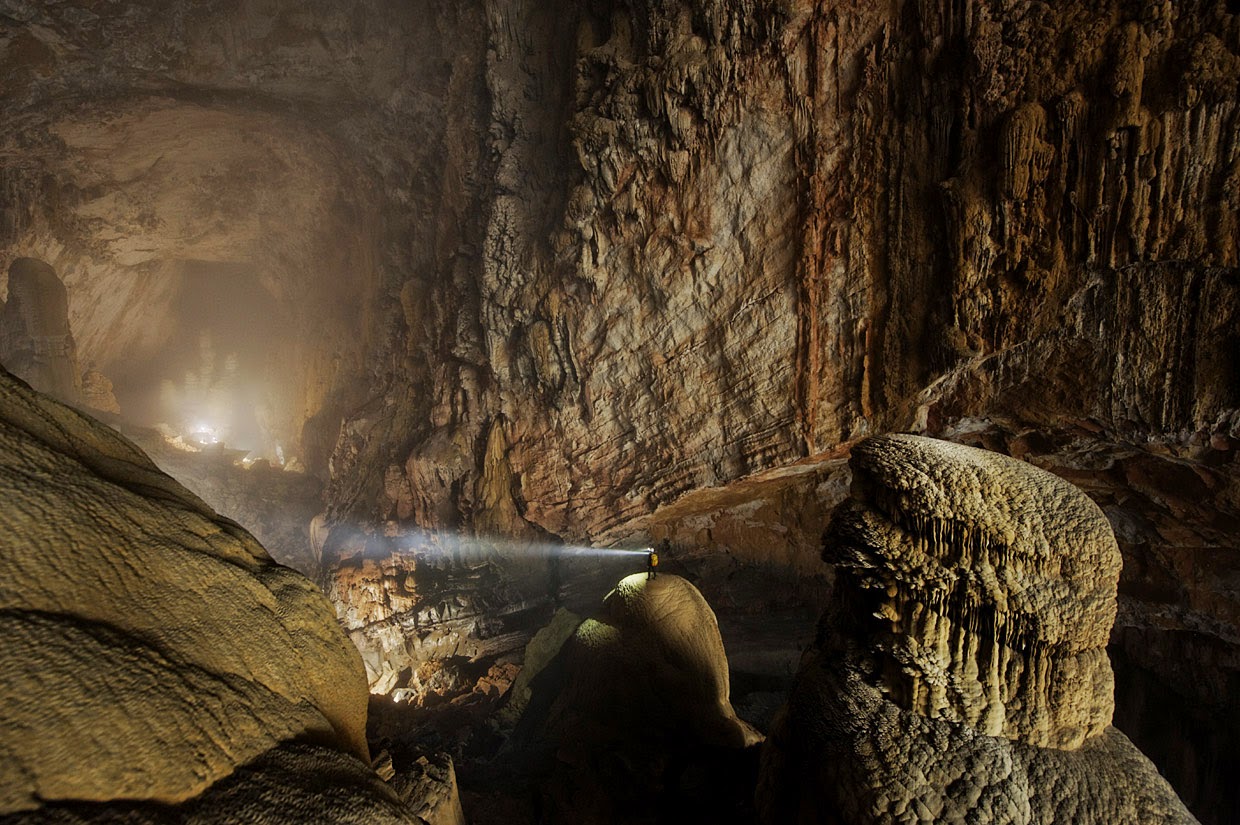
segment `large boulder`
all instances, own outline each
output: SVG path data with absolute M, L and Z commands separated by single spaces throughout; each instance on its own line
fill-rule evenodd
M 530 681 L 531 693 L 513 739 L 522 762 L 538 765 L 542 809 L 549 822 L 606 823 L 653 821 L 651 817 L 668 816 L 723 823 L 745 821 L 756 771 L 757 746 L 763 737 L 737 716 L 731 705 L 728 663 L 715 615 L 698 590 L 684 578 L 664 573 L 650 580 L 644 573 L 625 577 L 605 599 L 598 616 L 582 622 L 554 660 Z M 542 745 L 550 765 L 520 749 L 537 751 Z
M 571 642 L 570 682 L 554 714 L 554 723 L 568 729 L 585 727 L 612 735 L 619 731 L 647 731 L 654 727 L 719 747 L 743 748 L 761 741 L 761 735 L 737 717 L 731 705 L 728 662 L 715 615 L 695 586 L 679 576 L 664 574 L 652 579 L 641 573 L 625 577 L 605 599 L 600 616 L 582 622 Z
M 853 498 L 837 509 L 824 540 L 824 558 L 838 566 L 835 598 L 765 749 L 759 803 L 765 822 L 1185 823 L 1195 821 L 1154 766 L 1111 725 L 1113 678 L 1105 647 L 1115 616 L 1120 557 L 1110 526 L 1097 506 L 1069 483 L 1017 460 L 986 451 L 916 436 L 886 436 L 866 440 L 852 450 Z
M 13 814 L 16 822 L 124 817 L 139 821 L 168 819 L 170 805 L 189 821 L 416 821 L 369 767 L 365 730 L 367 691 L 362 665 L 323 595 L 305 578 L 274 563 L 248 533 L 220 516 L 154 466 L 140 451 L 113 431 L 46 397 L 0 370 L 0 639 L 0 817 Z

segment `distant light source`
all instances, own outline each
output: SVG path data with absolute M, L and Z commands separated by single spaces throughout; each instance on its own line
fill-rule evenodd
M 220 442 L 220 435 L 217 429 L 203 422 L 199 422 L 193 425 L 189 438 L 192 441 L 205 446 L 206 445 L 216 444 Z

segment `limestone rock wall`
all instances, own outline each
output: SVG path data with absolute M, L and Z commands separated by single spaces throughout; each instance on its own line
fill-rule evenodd
M 693 488 L 714 484 L 871 432 L 920 425 L 933 430 L 960 416 L 998 408 L 1033 422 L 1075 415 L 1151 432 L 1216 426 L 1240 401 L 1228 379 L 1236 308 L 1234 203 L 1236 139 L 1234 87 L 1228 85 L 1240 24 L 1221 2 L 1053 9 L 1042 5 L 687 3 L 601 4 L 551 19 L 536 4 L 495 3 L 488 13 L 488 65 L 496 188 L 485 196 L 488 219 L 480 264 L 481 355 L 487 380 L 459 373 L 457 397 L 505 420 L 513 499 L 522 517 L 556 533 L 594 534 Z
M 960 416 L 998 410 L 1033 423 L 1071 415 L 1146 433 L 1217 427 L 1240 402 L 1231 381 L 1235 319 L 1235 67 L 1240 25 L 1224 1 L 1050 7 L 1034 3 L 608 2 L 560 7 L 523 0 L 405 5 L 374 0 L 348 15 L 332 4 L 308 4 L 294 16 L 238 0 L 165 14 L 145 3 L 120 20 L 74 5 L 9 4 L 3 53 L 14 78 L 2 101 L 27 143 L 4 150 L 6 255 L 42 250 L 64 270 L 85 357 L 148 352 L 167 331 L 158 311 L 136 339 L 125 305 L 167 306 L 180 259 L 253 259 L 293 330 L 276 418 L 328 484 L 329 520 L 368 520 L 393 514 L 419 525 L 598 536 L 683 494 L 822 451 L 868 432 L 923 426 L 934 432 Z M 255 211 L 227 208 L 246 194 L 261 194 Z M 167 125 L 194 122 L 191 139 Z M 68 92 L 94 89 L 90 106 Z M 143 150 L 166 158 L 148 170 Z

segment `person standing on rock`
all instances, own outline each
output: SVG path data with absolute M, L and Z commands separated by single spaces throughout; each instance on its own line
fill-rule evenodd
M 659 552 L 666 553 L 670 547 L 670 541 L 666 538 L 655 548 L 651 548 L 648 554 L 648 579 L 654 579 L 657 575 L 657 571 L 660 561 Z

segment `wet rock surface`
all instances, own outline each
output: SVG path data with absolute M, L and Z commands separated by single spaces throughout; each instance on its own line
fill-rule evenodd
M 1113 681 L 1104 647 L 1114 618 L 1120 562 L 1119 548 L 1100 509 L 1070 484 L 1009 457 L 913 435 L 869 438 L 853 449 L 853 497 L 836 511 L 824 540 L 824 557 L 837 563 L 836 593 L 765 750 L 759 803 L 764 821 L 970 821 L 982 813 L 1001 822 L 1195 822 L 1158 770 L 1111 724 Z

